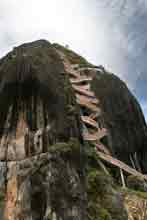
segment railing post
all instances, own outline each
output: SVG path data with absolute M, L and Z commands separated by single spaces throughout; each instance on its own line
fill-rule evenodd
M 122 184 L 123 188 L 126 188 L 125 180 L 124 176 L 123 171 L 124 170 L 120 169 L 120 172 Z

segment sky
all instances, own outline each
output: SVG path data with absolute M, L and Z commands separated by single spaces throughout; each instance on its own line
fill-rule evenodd
M 147 120 L 147 100 L 146 96 L 147 70 L 146 60 L 147 50 L 147 0 L 63 0 L 0 0 L 0 58 L 8 52 L 14 47 L 23 43 L 41 39 L 45 39 L 51 42 L 57 42 L 64 45 L 69 45 L 70 48 L 87 58 L 88 60 L 97 65 L 103 65 L 105 68 L 121 77 L 127 84 L 133 93 L 137 97 L 141 104 Z

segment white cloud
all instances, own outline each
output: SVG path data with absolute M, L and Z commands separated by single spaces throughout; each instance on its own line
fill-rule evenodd
M 65 44 L 69 44 L 73 47 L 84 52 L 86 51 L 86 46 L 89 47 L 95 39 L 94 36 L 95 36 L 96 26 L 92 21 L 92 17 L 87 15 L 88 6 L 83 4 L 85 1 L 71 0 L 60 0 L 62 1 L 54 0 L 49 1 L 47 0 L 10 0 L 1 0 L 0 4 L 0 8 L 3 13 L 1 14 L 0 19 L 0 32 L 1 30 L 0 44 L 1 48 L 5 48 L 6 52 L 8 49 L 8 45 L 19 44 L 27 41 L 31 41 L 40 38 L 46 38 L 50 41 L 57 41 Z M 3 54 L 3 49 L 1 49 L 0 54 Z
M 111 71 L 116 73 L 126 81 L 132 89 L 136 86 L 139 73 L 144 71 L 145 67 L 144 60 L 144 49 L 147 44 L 147 28 L 146 24 L 147 14 L 147 5 L 146 0 L 69 0 L 0 0 L 0 7 L 0 56 L 2 56 L 12 48 L 12 47 L 26 42 L 44 38 L 52 42 L 57 42 L 63 44 L 67 44 L 74 50 L 80 53 L 96 64 L 102 64 Z

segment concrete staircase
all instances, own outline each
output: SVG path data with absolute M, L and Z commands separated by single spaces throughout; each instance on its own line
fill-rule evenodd
M 99 101 L 96 97 L 95 93 L 91 90 L 91 86 L 90 83 L 92 80 L 94 76 L 90 75 L 90 76 L 87 75 L 87 71 L 91 70 L 96 71 L 100 71 L 100 67 L 93 67 L 95 68 L 89 67 L 82 67 L 81 68 L 79 64 L 71 64 L 65 55 L 61 51 L 57 50 L 57 52 L 60 56 L 65 68 L 65 70 L 69 76 L 69 79 L 71 83 L 73 89 L 75 93 L 77 104 L 80 106 L 81 120 L 85 129 L 83 129 L 83 140 L 86 141 L 91 142 L 93 145 L 104 153 L 106 153 L 110 154 L 109 150 L 100 142 L 103 137 L 107 137 L 108 132 L 106 128 L 104 128 L 103 123 L 104 122 L 100 123 L 101 121 L 101 110 L 99 106 Z
M 69 75 L 69 79 L 71 83 L 73 90 L 74 90 L 77 102 L 80 108 L 80 112 L 81 120 L 83 123 L 83 130 L 82 137 L 83 135 L 83 140 L 87 142 L 92 143 L 95 148 L 100 159 L 110 164 L 119 168 L 123 187 L 125 187 L 125 178 L 123 174 L 123 171 L 132 175 L 140 177 L 145 180 L 147 180 L 147 175 L 143 175 L 140 170 L 140 172 L 121 161 L 112 156 L 109 150 L 100 140 L 105 137 L 108 138 L 108 132 L 104 125 L 104 123 L 101 110 L 99 106 L 99 101 L 96 97 L 94 92 L 91 89 L 90 83 L 97 72 L 105 74 L 105 70 L 102 66 L 94 67 L 87 67 L 89 66 L 84 67 L 77 64 L 72 65 L 67 58 L 64 53 L 59 50 L 56 50 L 60 57 L 64 65 L 66 73 Z M 99 163 L 103 170 L 108 174 L 109 174 L 104 164 L 100 160 Z M 87 72 L 90 71 L 90 74 Z

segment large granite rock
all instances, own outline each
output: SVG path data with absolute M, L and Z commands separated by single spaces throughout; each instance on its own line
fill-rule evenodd
M 113 180 L 110 176 L 103 173 L 95 149 L 90 145 L 84 142 L 82 136 L 82 130 L 83 126 L 80 117 L 80 109 L 76 102 L 75 95 L 70 83 L 69 78 L 64 68 L 63 61 L 56 50 L 63 50 L 70 63 L 93 68 L 94 66 L 88 63 L 85 59 L 73 52 L 56 44 L 53 45 L 46 41 L 41 40 L 32 43 L 26 44 L 16 48 L 5 57 L 0 60 L 0 168 L 0 219 L 5 220 L 117 220 L 128 220 L 127 213 L 125 208 L 123 195 L 117 189 Z M 146 153 L 145 143 L 146 139 L 146 127 L 144 119 L 138 103 L 125 86 L 118 78 L 107 73 L 87 69 L 87 75 L 92 74 L 95 78 L 92 83 L 92 87 L 100 101 L 103 112 L 103 116 L 104 122 L 109 131 L 109 136 L 108 140 L 103 140 L 110 149 L 114 155 L 126 162 L 130 163 L 130 155 L 135 157 L 136 152 L 140 167 L 145 170 L 146 166 L 145 161 L 143 157 Z
M 0 207 L 1 219 L 12 220 L 23 220 L 21 219 L 30 220 L 38 220 L 77 219 L 87 219 L 86 214 L 87 213 L 86 209 L 87 199 L 82 174 L 81 163 L 79 155 L 80 155 L 80 150 L 79 145 L 77 141 L 73 140 L 66 144 L 64 143 L 57 144 L 49 148 L 47 153 L 43 153 L 38 156 L 37 155 L 20 161 L 10 162 L 7 163 L 7 169 L 3 173 L 3 178 L 6 180 L 1 183 L 0 192 L 1 192 L 0 203 Z
M 24 146 L 20 148 L 19 145 L 23 145 L 23 138 L 27 128 L 31 131 L 30 136 L 37 138 L 38 134 L 34 132 L 40 130 L 41 133 L 44 129 L 51 130 L 49 144 L 53 144 L 59 141 L 68 141 L 71 136 L 76 137 L 80 139 L 81 134 L 78 110 L 78 106 L 76 104 L 75 97 L 67 76 L 65 73 L 64 66 L 61 59 L 54 48 L 49 42 L 42 40 L 28 44 L 25 44 L 17 48 L 16 48 L 1 60 L 0 71 L 0 123 L 1 149 L 1 154 L 0 156 L 1 160 L 5 159 L 5 137 L 8 133 L 11 137 L 8 144 L 7 157 L 8 160 L 17 158 L 18 159 L 24 158 L 24 154 L 28 153 Z
M 93 88 L 96 93 L 97 97 L 100 101 L 103 112 L 105 123 L 109 131 L 110 135 L 110 140 L 108 144 L 110 149 L 114 156 L 132 166 L 133 166 L 131 160 L 133 160 L 136 168 L 138 169 L 140 168 L 143 172 L 147 172 L 147 128 L 144 116 L 140 106 L 136 99 L 127 87 L 125 83 L 116 76 L 107 72 L 103 73 L 98 73 L 92 83 Z
M 24 220 L 75 219 L 86 219 L 86 192 L 84 191 L 83 174 L 83 166 L 80 157 L 82 151 L 81 124 L 79 114 L 79 109 L 75 101 L 75 97 L 61 59 L 52 45 L 48 41 L 41 40 L 36 42 L 25 44 L 16 48 L 0 61 L 0 140 L 0 158 L 1 162 L 0 166 L 1 172 L 0 181 L 1 187 L 2 201 L 0 210 L 2 219 L 7 220 Z M 79 146 L 78 156 L 73 163 L 67 158 L 59 154 L 60 148 L 62 148 L 62 143 L 67 143 L 72 138 L 77 138 Z M 50 147 L 57 143 L 60 143 L 58 149 L 55 153 L 48 153 Z

